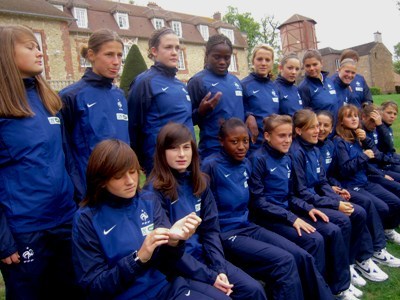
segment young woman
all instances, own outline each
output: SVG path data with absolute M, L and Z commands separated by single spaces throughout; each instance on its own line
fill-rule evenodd
M 176 268 L 177 274 L 209 284 L 210 290 L 214 290 L 214 298 L 223 299 L 229 296 L 235 299 L 265 299 L 265 294 L 263 288 L 257 281 L 238 268 L 226 261 L 221 243 L 217 209 L 214 198 L 207 182 L 206 177 L 200 170 L 199 157 L 194 139 L 189 129 L 182 124 L 169 123 L 161 129 L 157 139 L 154 167 L 147 183 L 146 190 L 153 198 L 162 203 L 171 223 L 192 212 L 196 213 L 202 220 L 195 235 L 187 241 L 185 254 Z M 289 271 L 296 270 L 292 258 L 282 255 L 282 260 L 288 263 L 283 270 Z M 286 283 L 297 292 L 296 281 Z
M 396 151 L 394 144 L 393 130 L 391 127 L 397 118 L 398 112 L 398 106 L 396 102 L 391 100 L 389 100 L 382 103 L 380 108 L 383 125 L 387 128 L 388 136 L 384 135 L 378 137 L 378 149 L 384 153 L 388 155 L 392 155 L 396 159 L 400 160 L 400 155 Z
M 26 27 L 14 25 L 0 26 L 0 47 L 2 54 L 0 58 L 0 141 L 0 221 L 1 226 L 0 243 L 0 268 L 5 282 L 7 299 L 76 299 L 78 296 L 73 286 L 73 272 L 71 261 L 71 234 L 72 218 L 76 208 L 73 198 L 73 186 L 65 168 L 65 161 L 62 145 L 61 123 L 58 113 L 62 105 L 61 101 L 57 95 L 49 86 L 41 75 L 43 71 L 43 54 L 33 32 Z
M 340 62 L 340 66 L 338 70 L 337 75 L 335 74 L 331 78 L 334 84 L 335 89 L 337 94 L 338 104 L 338 109 L 344 105 L 350 104 L 352 90 L 350 86 L 351 83 L 355 77 L 356 73 L 356 62 L 350 58 L 346 58 Z
M 321 271 L 323 272 L 325 259 L 323 239 L 318 233 L 313 234 L 311 225 L 301 227 L 314 237 L 308 239 L 308 235 L 304 233 L 304 238 L 309 246 L 310 254 L 280 235 L 257 225 L 249 221 L 249 208 L 250 196 L 248 184 L 249 177 L 252 172 L 250 161 L 245 157 L 249 147 L 249 135 L 246 126 L 240 119 L 232 118 L 222 124 L 219 133 L 222 150 L 206 158 L 202 166 L 211 179 L 210 186 L 217 203 L 223 246 L 228 258 L 241 267 L 251 275 L 264 281 L 267 285 L 267 291 L 272 292 L 278 273 L 277 271 L 281 272 L 280 281 L 290 278 L 299 281 L 298 276 L 302 284 L 304 299 L 332 299 L 332 293 L 314 264 L 314 258 L 319 261 Z M 287 267 L 282 265 L 285 261 L 279 257 L 289 252 L 295 257 L 299 273 L 293 272 L 289 274 L 285 271 Z M 284 218 L 292 218 L 293 214 L 287 212 Z M 281 262 L 279 267 L 275 264 L 278 258 Z M 294 298 L 299 292 L 292 292 Z M 298 231 L 302 230 L 299 224 Z
M 85 174 L 88 160 L 91 152 L 97 143 L 107 138 L 117 138 L 129 144 L 127 104 L 123 91 L 113 86 L 113 81 L 118 75 L 122 60 L 123 42 L 115 32 L 107 29 L 101 29 L 91 34 L 87 47 L 82 48 L 81 55 L 92 64 L 92 68 L 87 68 L 81 80 L 60 91 L 60 96 L 63 101 L 62 116 L 65 123 L 65 142 L 69 171 L 75 186 L 75 198 L 77 202 L 81 201 L 85 195 L 86 187 Z
M 346 188 L 356 190 L 364 194 L 371 199 L 380 215 L 385 231 L 387 238 L 394 241 L 400 241 L 399 234 L 394 230 L 399 224 L 400 220 L 399 216 L 400 212 L 400 198 L 383 187 L 379 184 L 369 181 L 366 172 L 372 169 L 368 167 L 368 161 L 376 156 L 372 149 L 374 146 L 372 141 L 366 135 L 365 131 L 360 128 L 358 109 L 351 104 L 340 109 L 338 117 L 337 132 L 337 137 L 335 137 L 335 144 L 337 160 L 340 170 L 339 174 L 342 185 Z M 374 257 L 378 260 L 380 258 Z
M 305 52 L 302 60 L 305 73 L 305 77 L 298 87 L 300 95 L 303 101 L 303 106 L 306 108 L 310 108 L 315 112 L 323 110 L 330 111 L 336 120 L 338 108 L 338 100 L 333 82 L 328 77 L 328 73 L 322 71 L 322 57 L 318 50 L 310 49 Z
M 335 145 L 328 137 L 332 131 L 333 121 L 332 115 L 326 111 L 320 111 L 317 115 L 320 128 L 317 146 L 319 148 L 322 158 L 322 164 L 326 172 L 328 180 L 334 192 L 346 199 L 363 207 L 367 214 L 367 226 L 373 243 L 369 243 L 370 238 L 362 239 L 359 252 L 356 263 L 362 268 L 366 269 L 370 263 L 368 259 L 376 257 L 386 257 L 385 261 L 393 266 L 397 265 L 400 262 L 385 250 L 386 244 L 384 230 L 379 214 L 372 200 L 357 189 L 350 189 L 349 191 L 343 188 L 341 183 L 337 178 L 337 174 L 340 172 L 337 163 L 337 157 L 335 153 Z M 350 267 L 353 285 L 362 286 L 366 284 L 365 280 L 355 271 L 355 264 L 351 263 Z M 376 278 L 368 273 L 362 274 L 372 281 L 376 281 L 381 278 Z M 388 277 L 382 272 L 382 279 Z M 381 272 L 377 269 L 377 275 Z
M 244 120 L 243 96 L 242 86 L 239 79 L 227 71 L 229 67 L 233 50 L 232 44 L 228 37 L 220 33 L 210 37 L 206 44 L 205 61 L 205 68 L 196 74 L 189 80 L 188 85 L 189 94 L 192 101 L 192 109 L 193 123 L 198 125 L 200 129 L 200 134 L 199 149 L 200 155 L 203 159 L 207 156 L 220 150 L 220 144 L 218 140 L 218 132 L 221 120 L 237 117 Z M 254 117 L 251 115 L 253 132 L 256 126 Z
M 88 299 L 179 299 L 188 297 L 192 299 L 211 299 L 196 290 L 203 289 L 206 285 L 199 282 L 190 281 L 179 277 L 171 279 L 169 283 L 162 271 L 167 272 L 184 252 L 184 244 L 180 241 L 190 238 L 202 220 L 193 213 L 188 215 L 179 220 L 171 227 L 159 202 L 144 198 L 139 190 L 140 165 L 136 156 L 130 146 L 117 139 L 101 141 L 94 149 L 89 159 L 87 173 L 87 193 L 80 209 L 75 216 L 72 236 L 73 240 L 73 253 L 74 265 L 79 284 L 84 288 Z
M 297 78 L 300 70 L 300 61 L 296 53 L 289 53 L 282 58 L 279 64 L 279 69 L 280 73 L 277 78 L 274 82 L 277 88 L 279 97 L 279 114 L 284 114 L 292 116 L 298 110 L 303 109 L 303 102 L 300 95 L 297 87 L 295 84 Z
M 252 159 L 253 167 L 250 183 L 250 190 L 252 195 L 254 212 L 257 223 L 285 237 L 306 250 L 314 256 L 321 272 L 325 275 L 334 295 L 341 299 L 352 299 L 353 293 L 361 297 L 362 292 L 349 284 L 348 255 L 340 228 L 329 221 L 328 217 L 320 210 L 293 195 L 291 183 L 292 163 L 288 153 L 292 140 L 292 121 L 290 116 L 272 115 L 264 120 L 264 132 L 265 142 L 262 148 L 253 153 Z M 325 252 L 321 253 L 314 248 L 316 243 L 325 239 Z M 304 274 L 305 280 L 309 279 L 308 275 Z M 328 259 L 325 260 L 325 253 Z M 330 260 L 332 256 L 336 258 Z
M 251 149 L 255 150 L 262 146 L 263 138 L 262 129 L 263 127 L 262 122 L 264 118 L 274 113 L 279 113 L 279 100 L 275 84 L 271 81 L 272 75 L 272 70 L 274 62 L 274 52 L 273 48 L 265 44 L 261 44 L 254 47 L 252 54 L 252 64 L 253 72 L 242 80 L 243 92 L 243 99 L 245 114 L 247 118 L 246 122 L 251 130 L 252 115 L 256 118 L 258 135 L 252 137 Z
M 354 78 L 349 85 L 350 89 L 350 96 L 349 103 L 354 105 L 360 109 L 364 106 L 373 103 L 372 96 L 368 85 L 365 80 L 363 76 L 357 73 Z M 340 64 L 344 59 L 351 59 L 357 64 L 359 60 L 359 55 L 355 50 L 351 49 L 344 49 L 339 59 Z M 336 73 L 332 76 L 332 80 L 339 75 Z
M 153 32 L 148 42 L 148 57 L 154 61 L 154 63 L 149 70 L 144 72 L 137 77 L 130 88 L 128 99 L 129 105 L 129 129 L 131 141 L 131 145 L 138 155 L 141 163 L 145 170 L 148 176 L 153 168 L 153 155 L 155 150 L 156 138 L 159 131 L 167 122 L 171 121 L 185 124 L 191 131 L 194 137 L 194 131 L 191 113 L 192 106 L 191 99 L 186 88 L 185 84 L 180 81 L 176 77 L 180 47 L 179 42 L 179 38 L 173 30 L 169 28 L 163 27 Z

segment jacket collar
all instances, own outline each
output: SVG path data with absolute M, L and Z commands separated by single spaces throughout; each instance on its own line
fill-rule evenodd
M 111 89 L 113 82 L 114 79 L 101 76 L 95 73 L 91 67 L 87 67 L 89 68 L 86 68 L 85 72 L 82 78 L 82 79 L 91 84 L 95 86 L 99 86 L 106 87 L 110 89 Z

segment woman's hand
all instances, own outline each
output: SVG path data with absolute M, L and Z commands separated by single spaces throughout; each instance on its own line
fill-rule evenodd
M 351 197 L 350 193 L 345 189 L 343 189 L 337 186 L 332 186 L 333 191 L 337 194 L 341 196 L 344 200 L 349 201 L 349 200 Z
M 371 159 L 375 157 L 374 154 L 374 152 L 370 149 L 366 149 L 368 150 L 364 150 L 363 153 L 367 155 L 369 159 Z
M 20 261 L 20 254 L 19 256 L 18 252 L 13 253 L 15 254 L 10 255 L 10 256 L 0 260 L 2 261 L 2 262 L 6 264 L 10 265 L 14 263 L 14 264 L 18 264 Z
M 349 202 L 340 201 L 339 207 L 339 211 L 340 211 L 349 216 L 354 212 L 354 208 L 352 204 Z
M 233 292 L 232 287 L 233 289 L 233 284 L 230 284 L 226 274 L 222 273 L 220 273 L 217 277 L 213 286 L 216 288 L 220 290 L 228 296 Z
M 363 129 L 359 128 L 358 127 L 355 131 L 355 133 L 357 137 L 360 141 L 363 141 L 366 137 L 366 133 Z
M 299 236 L 302 236 L 301 230 L 303 230 L 307 233 L 311 233 L 316 231 L 316 229 L 314 227 L 303 220 L 299 218 L 297 218 L 293 224 L 293 226 L 296 230 Z
M 317 209 L 314 208 L 310 210 L 309 213 L 310 218 L 315 222 L 317 222 L 317 217 L 321 218 L 325 223 L 329 222 L 329 219 L 327 215 L 321 211 Z
M 192 212 L 192 213 L 188 215 L 174 223 L 170 229 L 168 234 L 170 238 L 168 244 L 171 246 L 175 246 L 178 244 L 179 240 L 186 240 L 190 238 L 195 232 L 198 227 L 202 221 L 200 217 L 197 216 L 195 212 Z
M 253 143 L 254 144 L 256 143 L 259 132 L 256 120 L 254 116 L 253 115 L 249 115 L 246 120 L 246 125 L 250 131 L 251 135 L 251 140 Z
M 146 263 L 149 259 L 150 260 L 155 249 L 160 246 L 168 243 L 169 239 L 169 229 L 165 228 L 159 228 L 155 229 L 147 235 L 140 249 L 138 250 L 137 255 L 142 263 Z
M 217 92 L 211 99 L 211 92 L 208 92 L 204 98 L 201 101 L 199 105 L 198 112 L 201 116 L 204 116 L 209 113 L 209 112 L 214 110 L 214 109 L 217 105 L 222 95 L 222 92 Z

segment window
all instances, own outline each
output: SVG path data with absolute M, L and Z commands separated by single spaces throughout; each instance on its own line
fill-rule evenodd
M 80 66 L 83 68 L 90 67 L 92 66 L 89 60 L 86 59 L 82 57 L 80 57 Z
M 173 31 L 175 32 L 178 37 L 182 38 L 182 27 L 181 22 L 176 21 L 172 21 L 171 26 Z
M 232 54 L 231 56 L 231 60 L 230 65 L 228 69 L 229 72 L 236 72 L 238 71 L 237 66 L 236 55 Z
M 122 62 L 125 63 L 125 61 L 131 47 L 131 44 L 124 44 L 123 53 Z
M 53 4 L 53 6 L 61 11 L 63 11 L 63 5 L 61 5 Z
M 126 13 L 122 13 L 116 12 L 114 15 L 116 21 L 120 29 L 129 29 L 129 23 L 128 14 Z
M 178 58 L 178 70 L 186 70 L 184 56 L 184 52 L 182 49 L 179 51 Z
M 340 64 L 339 59 L 336 59 L 335 62 L 336 69 L 337 71 L 340 67 Z
M 164 20 L 162 19 L 154 18 L 153 21 L 153 25 L 155 29 L 159 29 L 163 27 L 164 27 Z
M 221 29 L 219 30 L 221 34 L 223 34 L 229 38 L 232 44 L 234 44 L 234 33 L 232 29 L 219 28 Z
M 74 7 L 73 10 L 73 14 L 75 19 L 77 19 L 77 26 L 80 28 L 87 28 L 88 26 L 87 10 L 86 8 L 82 8 Z
M 205 41 L 208 41 L 209 37 L 209 29 L 207 25 L 199 25 L 199 30 L 202 36 Z

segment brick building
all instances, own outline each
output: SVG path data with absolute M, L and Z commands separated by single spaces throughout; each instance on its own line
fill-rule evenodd
M 0 24 L 18 24 L 25 25 L 32 29 L 41 44 L 44 53 L 45 77 L 52 85 L 57 90 L 81 77 L 88 63 L 80 57 L 80 48 L 87 43 L 91 32 L 101 28 L 108 28 L 117 32 L 124 41 L 124 57 L 133 44 L 137 44 L 148 66 L 153 63 L 147 57 L 147 41 L 152 32 L 157 28 L 165 26 L 171 27 L 179 36 L 182 50 L 180 53 L 178 78 L 185 81 L 203 68 L 205 44 L 209 37 L 217 33 L 223 33 L 231 39 L 234 49 L 231 61 L 230 72 L 242 78 L 248 74 L 247 57 L 247 43 L 245 38 L 237 28 L 221 20 L 221 14 L 216 12 L 212 18 L 185 14 L 165 10 L 153 2 L 149 2 L 147 6 L 139 6 L 125 3 L 102 0 L 0 0 Z

